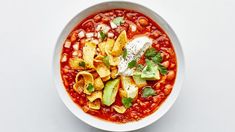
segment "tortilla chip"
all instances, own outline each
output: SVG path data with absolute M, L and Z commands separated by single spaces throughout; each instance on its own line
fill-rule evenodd
M 84 90 L 84 80 L 82 76 L 78 81 L 77 80 L 73 86 L 73 89 L 77 92 L 81 94 Z
M 104 42 L 102 42 L 98 44 L 98 46 L 102 55 L 105 55 L 105 44 L 107 43 Z
M 119 35 L 114 44 L 112 51 L 112 55 L 116 57 L 121 55 L 123 51 L 123 49 L 125 46 L 128 40 L 127 39 L 126 31 L 124 29 Z
M 94 58 L 94 62 L 103 62 L 103 60 L 104 56 L 100 54 L 99 54 Z
M 90 73 L 86 71 L 82 71 L 77 74 L 75 79 L 76 83 L 80 81 L 80 74 L 82 76 L 84 80 L 83 91 L 84 93 L 90 95 L 91 94 L 87 89 L 87 88 L 89 85 L 90 84 L 94 85 L 94 79 L 91 73 Z
M 90 95 L 87 96 L 87 99 L 91 102 L 95 101 L 97 99 L 102 99 L 102 91 L 96 91 L 94 92 Z
M 124 106 L 121 106 L 116 105 L 112 106 L 114 110 L 118 113 L 122 113 L 121 114 L 125 113 L 126 109 Z
M 109 80 L 110 79 L 110 75 L 107 76 L 102 78 L 103 81 L 105 82 Z
M 95 79 L 94 82 L 94 86 L 95 90 L 102 90 L 104 88 L 104 84 L 101 78 L 99 77 Z
M 69 61 L 69 65 L 72 69 L 79 70 L 83 70 L 84 68 L 85 67 L 79 66 L 79 63 L 84 62 L 83 59 L 76 57 L 73 58 L 70 58 Z
M 115 68 L 111 69 L 111 78 L 113 78 L 113 79 L 117 77 L 118 73 L 118 70 L 116 66 Z
M 88 107 L 95 110 L 99 110 L 101 105 L 101 104 L 100 100 L 97 100 L 93 102 L 88 102 Z
M 117 66 L 118 65 L 120 61 L 119 57 L 113 57 L 113 54 L 112 56 L 111 52 L 113 48 L 114 43 L 114 39 L 108 39 L 105 46 L 105 52 L 109 58 L 109 62 L 111 66 Z
M 97 72 L 101 78 L 105 77 L 110 75 L 110 71 L 108 67 L 107 69 L 107 67 L 103 62 L 99 62 L 96 66 L 97 67 L 95 67 Z
M 127 93 L 123 88 L 119 88 L 119 96 L 122 98 L 127 97 Z
M 95 53 L 96 51 L 96 44 L 90 42 L 86 42 L 84 47 L 83 48 L 83 58 L 87 68 L 94 68 L 93 62 Z

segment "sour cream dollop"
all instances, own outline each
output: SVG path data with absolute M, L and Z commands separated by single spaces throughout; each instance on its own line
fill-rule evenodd
M 152 44 L 152 39 L 146 36 L 139 36 L 141 37 L 137 37 L 130 41 L 125 47 L 127 51 L 127 55 L 126 58 L 121 57 L 120 59 L 120 63 L 118 65 L 118 71 L 119 75 L 130 76 L 132 76 L 134 71 L 132 67 L 132 69 L 128 68 L 128 63 L 135 59 L 138 60 L 144 53 Z

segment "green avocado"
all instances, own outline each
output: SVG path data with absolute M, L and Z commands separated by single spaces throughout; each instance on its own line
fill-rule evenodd
M 142 79 L 149 80 L 159 80 L 160 78 L 160 74 L 158 70 L 158 66 L 157 66 L 152 62 L 148 60 L 146 61 L 146 65 L 142 71 L 141 76 Z
M 142 87 L 147 85 L 147 83 L 145 79 L 141 78 L 141 72 L 135 72 L 133 76 L 133 79 L 135 83 L 138 87 Z
M 115 102 L 115 100 L 118 90 L 120 80 L 118 77 L 117 79 L 111 80 L 106 83 L 104 89 L 103 93 L 102 102 L 104 105 L 109 106 L 113 103 Z

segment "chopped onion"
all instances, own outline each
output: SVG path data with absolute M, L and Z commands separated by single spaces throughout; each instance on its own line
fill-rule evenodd
M 97 25 L 96 29 L 97 33 L 99 31 L 104 31 L 102 32 L 107 33 L 110 29 L 110 27 L 108 25 L 104 24 L 101 24 Z
M 66 62 L 67 60 L 67 55 L 64 54 L 61 60 L 61 62 Z
M 113 38 L 114 36 L 115 35 L 111 32 L 108 32 L 108 36 L 109 38 Z
M 74 51 L 75 50 L 78 50 L 79 48 L 79 43 L 77 41 L 73 46 Z
M 70 48 L 71 44 L 72 43 L 68 40 L 67 39 L 64 45 L 65 48 Z
M 79 38 L 83 38 L 85 36 L 85 32 L 83 30 L 79 32 L 78 35 Z
M 132 32 L 135 32 L 137 28 L 135 24 L 131 24 L 130 27 Z
M 88 32 L 90 33 L 86 33 L 86 37 L 89 38 L 93 37 L 94 35 L 94 33 L 92 32 Z
M 78 54 L 77 50 L 76 52 L 75 50 L 72 54 L 73 56 L 77 56 Z

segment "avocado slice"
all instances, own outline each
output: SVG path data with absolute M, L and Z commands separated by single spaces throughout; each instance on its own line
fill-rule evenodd
M 148 60 L 146 61 L 146 65 L 142 71 L 141 76 L 142 79 L 149 80 L 159 80 L 160 78 L 160 74 L 158 70 L 158 68 L 155 64 L 154 66 L 154 63 Z
M 106 105 L 106 106 L 110 106 L 111 104 L 115 102 L 115 100 L 118 90 L 120 80 L 118 77 L 117 79 L 111 80 L 106 83 L 104 88 L 102 100 L 102 103 Z
M 141 78 L 141 72 L 135 72 L 133 76 L 133 79 L 135 83 L 139 88 L 142 87 L 143 87 L 147 85 L 147 83 L 145 79 Z

